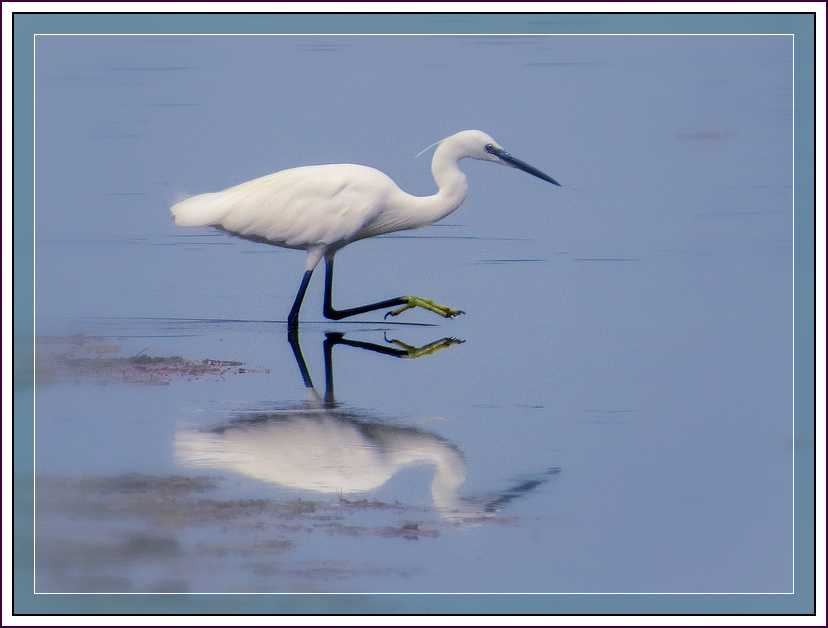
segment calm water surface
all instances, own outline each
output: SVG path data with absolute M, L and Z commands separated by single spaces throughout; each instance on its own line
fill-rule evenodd
M 341 592 L 789 592 L 792 586 L 792 51 L 789 37 L 38 37 L 36 44 L 36 587 L 38 591 Z M 562 189 L 492 163 L 462 162 L 471 188 L 464 206 L 436 226 L 358 243 L 339 254 L 335 301 L 342 307 L 416 293 L 468 312 L 451 322 L 417 310 L 387 322 L 379 312 L 336 324 L 323 320 L 321 271 L 309 287 L 299 339 L 288 339 L 285 320 L 303 271 L 305 255 L 170 223 L 169 207 L 180 195 L 213 191 L 284 168 L 315 163 L 355 162 L 378 167 L 410 193 L 431 194 L 429 155 L 412 158 L 427 145 L 467 127 L 484 130 L 515 155 L 557 178 Z

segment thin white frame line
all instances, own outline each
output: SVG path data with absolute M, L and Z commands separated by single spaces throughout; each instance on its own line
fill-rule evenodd
M 37 36 L 60 37 L 148 37 L 344 37 L 527 37 L 642 37 L 727 37 L 740 36 L 791 37 L 791 129 L 792 133 L 791 208 L 792 267 L 791 280 L 791 330 L 792 346 L 791 369 L 792 398 L 791 415 L 791 437 L 795 439 L 796 371 L 795 312 L 796 295 L 795 171 L 795 147 L 796 143 L 795 120 L 795 51 L 795 33 L 582 33 L 404 33 L 33 33 L 33 41 L 33 224 L 36 224 L 36 104 L 36 40 Z M 796 513 L 795 500 L 796 449 L 792 444 L 792 493 L 792 544 L 791 548 L 792 568 L 792 592 L 695 592 L 567 593 L 552 592 L 536 593 L 515 592 L 493 593 L 343 593 L 347 595 L 584 595 L 794 595 L 796 576 L 795 560 Z M 36 234 L 33 228 L 33 308 L 36 313 Z M 215 595 L 273 595 L 274 593 L 237 592 L 233 593 L 218 593 Z M 36 439 L 33 439 L 33 470 L 36 475 Z M 33 395 L 33 430 L 36 425 L 36 395 Z M 35 499 L 33 503 L 33 533 L 36 533 Z M 53 593 L 35 591 L 33 574 L 33 595 L 52 595 Z M 106 595 L 110 594 L 90 592 L 82 595 Z M 33 353 L 36 348 L 36 339 L 33 337 Z M 35 481 L 33 497 L 37 494 Z M 128 595 L 147 595 L 139 592 Z M 33 559 L 37 552 L 33 546 Z

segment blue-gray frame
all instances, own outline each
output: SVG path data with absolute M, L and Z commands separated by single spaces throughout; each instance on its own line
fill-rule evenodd
M 773 14 L 553 14 L 108 14 L 17 13 L 13 18 L 14 147 L 13 199 L 15 371 L 32 367 L 31 342 L 34 332 L 34 254 L 33 250 L 34 162 L 34 35 L 39 33 L 158 34 L 184 33 L 433 34 L 691 34 L 794 34 L 795 58 L 795 206 L 794 210 L 795 300 L 795 442 L 805 444 L 795 449 L 795 594 L 658 594 L 419 595 L 118 595 L 33 594 L 33 390 L 29 385 L 14 390 L 14 613 L 18 615 L 116 614 L 211 615 L 223 614 L 428 615 L 810 615 L 815 610 L 815 437 L 815 99 L 815 15 L 807 13 Z

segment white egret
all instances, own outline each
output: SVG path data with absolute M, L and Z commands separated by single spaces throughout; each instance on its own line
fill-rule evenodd
M 218 192 L 198 195 L 175 204 L 171 210 L 176 223 L 183 226 L 212 226 L 243 238 L 277 246 L 308 251 L 305 272 L 288 318 L 289 329 L 298 327 L 299 311 L 314 269 L 324 256 L 326 263 L 325 294 L 323 312 L 326 317 L 335 320 L 375 310 L 397 307 L 388 314 L 395 316 L 409 308 L 422 307 L 448 318 L 464 313 L 423 298 L 410 295 L 338 311 L 332 305 L 333 262 L 336 252 L 350 243 L 373 236 L 431 225 L 454 211 L 465 199 L 468 187 L 466 177 L 457 166 L 460 159 L 469 158 L 510 165 L 556 185 L 560 185 L 551 177 L 510 155 L 487 134 L 476 130 L 466 130 L 451 136 L 437 143 L 432 162 L 432 173 L 438 188 L 437 194 L 424 197 L 413 196 L 402 191 L 388 176 L 373 168 L 352 164 L 316 165 L 283 170 Z

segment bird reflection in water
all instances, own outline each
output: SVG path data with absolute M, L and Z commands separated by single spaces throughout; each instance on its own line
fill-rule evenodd
M 506 491 L 478 498 L 460 497 L 459 489 L 467 477 L 464 455 L 455 444 L 433 432 L 419 428 L 389 424 L 370 413 L 342 407 L 334 399 L 332 356 L 334 345 L 345 345 L 397 357 L 420 357 L 463 341 L 447 337 L 418 349 L 395 340 L 388 341 L 394 347 L 347 339 L 340 333 L 327 333 L 323 344 L 326 380 L 325 397 L 321 398 L 314 387 L 300 347 L 297 330 L 290 330 L 288 337 L 306 388 L 307 400 L 302 406 L 276 411 L 257 412 L 213 429 L 179 431 L 175 437 L 175 456 L 184 466 L 225 468 L 257 479 L 295 489 L 342 495 L 368 492 L 379 488 L 402 469 L 428 464 L 434 465 L 431 493 L 434 508 L 446 518 L 463 519 L 491 516 L 504 504 L 520 494 L 534 489 L 560 470 L 551 469 Z

